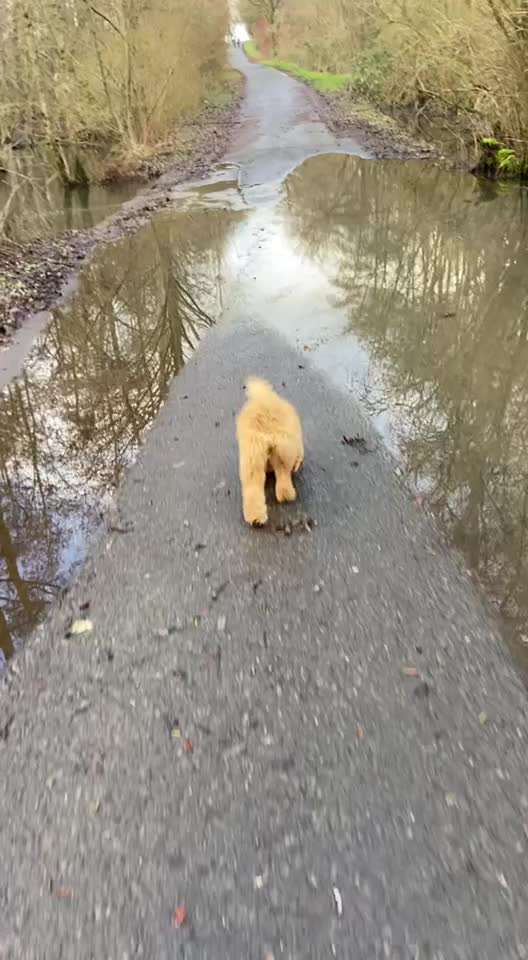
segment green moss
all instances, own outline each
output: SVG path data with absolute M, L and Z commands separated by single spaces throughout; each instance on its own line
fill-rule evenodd
M 528 161 L 520 157 L 513 149 L 508 147 L 493 137 L 485 137 L 480 140 L 481 153 L 475 172 L 492 178 L 515 179 L 528 180 Z
M 522 165 L 520 159 L 515 152 L 515 151 L 509 148 L 503 147 L 497 150 L 497 162 L 498 170 L 507 173 L 512 176 L 517 176 L 520 174 Z

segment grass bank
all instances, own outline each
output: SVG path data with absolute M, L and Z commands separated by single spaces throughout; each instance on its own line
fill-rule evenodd
M 279 58 L 267 59 L 263 57 L 254 41 L 250 40 L 244 44 L 244 51 L 249 60 L 283 71 L 310 85 L 319 92 L 329 94 L 342 92 L 348 88 L 352 79 L 350 74 L 336 74 L 325 71 L 317 71 L 306 69 L 293 62 Z

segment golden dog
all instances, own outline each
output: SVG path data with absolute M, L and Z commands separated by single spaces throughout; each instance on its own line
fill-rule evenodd
M 266 473 L 275 472 L 275 494 L 278 502 L 296 500 L 296 493 L 292 480 L 292 473 L 297 472 L 302 465 L 304 457 L 303 437 L 300 420 L 294 407 L 274 391 L 270 384 L 263 380 L 252 377 L 246 381 L 247 401 L 237 419 L 237 432 L 244 519 L 248 524 L 261 525 L 266 523 L 268 518 L 265 494 Z

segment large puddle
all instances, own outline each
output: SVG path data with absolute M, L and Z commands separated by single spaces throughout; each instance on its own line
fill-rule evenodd
M 21 376 L 0 394 L 0 605 L 0 649 L 9 657 L 55 596 L 66 585 L 84 557 L 90 536 L 99 525 L 126 465 L 133 459 L 146 429 L 158 413 L 169 384 L 221 308 L 222 294 L 218 265 L 240 215 L 205 211 L 183 214 L 173 220 L 159 220 L 129 240 L 105 249 L 82 273 L 78 289 L 67 308 L 55 311 L 46 333 L 39 338 Z
M 307 161 L 289 176 L 278 195 L 246 195 L 246 209 L 230 184 L 207 186 L 184 198 L 181 213 L 161 217 L 135 237 L 105 250 L 83 273 L 78 291 L 68 307 L 56 312 L 20 378 L 0 398 L 0 476 L 2 487 L 0 542 L 3 557 L 0 644 L 8 656 L 80 562 L 104 504 L 159 409 L 169 383 L 210 323 L 217 319 L 234 291 L 249 301 L 258 320 L 274 326 L 343 389 L 359 397 L 417 491 L 486 588 L 502 614 L 507 639 L 519 662 L 528 667 L 528 191 L 501 187 L 418 163 L 372 162 L 341 156 L 321 156 Z
M 46 154 L 27 149 L 19 151 L 6 148 L 0 155 L 0 224 L 3 234 L 15 242 L 26 242 L 36 237 L 45 238 L 57 236 L 67 230 L 78 229 L 89 229 L 113 213 L 126 201 L 136 194 L 141 185 L 138 180 L 101 184 L 97 182 L 70 187 L 64 185 L 57 173 L 53 173 L 53 163 Z M 87 169 L 97 175 L 97 154 L 87 155 L 85 159 Z

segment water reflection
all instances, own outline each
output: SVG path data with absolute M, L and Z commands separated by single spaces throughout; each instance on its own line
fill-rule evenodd
M 121 204 L 135 195 L 140 187 L 139 181 L 120 182 L 104 184 L 81 184 L 73 188 L 65 186 L 56 172 L 51 158 L 43 151 L 24 150 L 20 151 L 5 148 L 0 155 L 0 235 L 16 242 L 26 242 L 36 237 L 43 238 L 56 236 L 66 230 L 77 229 L 89 229 L 115 211 Z M 97 176 L 97 166 L 100 162 L 95 154 L 91 157 L 87 153 L 84 159 L 92 175 Z
M 306 162 L 286 183 L 286 207 L 290 228 L 306 254 L 317 261 L 334 285 L 336 304 L 347 311 L 350 327 L 374 361 L 360 388 L 371 413 L 389 419 L 391 433 L 405 467 L 472 567 L 489 588 L 507 622 L 509 639 L 528 670 L 528 345 L 528 192 L 521 188 L 504 188 L 419 164 L 365 163 L 353 158 L 323 157 Z
M 227 241 L 241 214 L 206 210 L 158 219 L 141 233 L 104 251 L 82 274 L 78 291 L 68 307 L 56 311 L 44 336 L 38 342 L 22 376 L 0 394 L 0 647 L 7 656 L 66 582 L 86 551 L 87 535 L 101 519 L 101 511 L 161 405 L 172 377 L 176 374 L 220 309 L 222 260 Z

